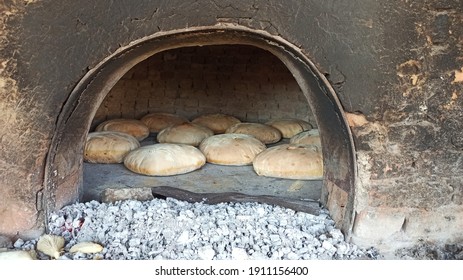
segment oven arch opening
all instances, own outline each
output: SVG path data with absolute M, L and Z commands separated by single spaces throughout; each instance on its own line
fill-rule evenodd
M 339 229 L 349 238 L 353 220 L 353 210 L 356 174 L 355 151 L 351 133 L 344 116 L 344 111 L 333 89 L 311 60 L 298 48 L 282 38 L 259 31 L 237 26 L 216 26 L 212 27 L 200 27 L 155 34 L 136 41 L 129 45 L 121 48 L 94 67 L 87 73 L 73 90 L 60 115 L 47 159 L 45 187 L 46 211 L 50 212 L 70 203 L 81 200 L 83 193 L 83 148 L 87 134 L 97 111 L 107 94 L 121 78 L 126 73 L 140 62 L 158 53 L 168 50 L 186 47 L 212 45 L 249 45 L 269 52 L 278 58 L 289 70 L 306 98 L 318 126 L 322 144 L 324 163 L 324 171 L 321 203 L 328 208 Z

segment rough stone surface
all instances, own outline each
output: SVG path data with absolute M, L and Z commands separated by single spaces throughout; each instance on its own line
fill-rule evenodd
M 5 236 L 0 235 L 0 248 L 8 248 L 12 246 L 12 244 L 13 244 L 11 239 Z
M 462 244 L 461 229 L 463 226 L 463 208 L 459 206 L 450 205 L 452 206 L 443 206 L 429 210 L 418 208 L 390 208 L 386 207 L 368 208 L 356 215 L 353 233 L 351 237 L 353 242 L 361 247 L 366 246 L 374 242 L 378 248 L 381 248 L 382 253 L 389 257 L 399 250 L 405 248 L 412 248 L 418 245 L 418 241 L 431 244 Z
M 152 192 L 150 188 L 106 188 L 101 194 L 101 201 L 104 203 L 108 203 L 112 202 L 125 200 L 129 199 L 141 201 L 144 201 L 153 199 Z
M 463 246 L 460 244 L 444 244 L 429 242 L 425 242 L 421 241 L 412 247 L 399 249 L 395 254 L 395 258 L 396 257 L 403 260 L 463 260 Z

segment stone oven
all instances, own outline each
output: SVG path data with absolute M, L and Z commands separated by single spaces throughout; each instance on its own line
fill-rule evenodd
M 297 82 L 283 62 L 270 52 L 252 45 L 230 44 L 223 44 L 174 48 L 160 52 L 137 64 L 119 80 L 109 92 L 99 107 L 92 122 L 90 132 L 104 121 L 121 118 L 130 119 L 140 119 L 150 112 L 163 112 L 179 115 L 191 120 L 200 115 L 219 113 L 235 116 L 244 122 L 261 123 L 280 118 L 296 118 L 306 121 L 316 128 L 317 124 L 309 105 Z M 245 192 L 250 195 L 267 195 L 278 192 L 281 196 L 305 199 L 320 200 L 321 180 L 280 180 L 257 177 L 252 168 L 210 167 L 214 169 L 195 172 L 194 177 L 190 176 L 158 177 L 154 178 L 127 176 L 132 173 L 121 166 L 88 164 L 84 163 L 84 200 L 98 199 L 107 186 L 153 187 L 167 185 L 173 185 L 200 192 Z M 157 135 L 152 135 L 141 143 L 145 145 L 152 143 Z M 289 139 L 278 141 L 287 143 Z
M 320 130 L 324 162 L 324 174 L 320 184 L 320 203 L 326 207 L 348 240 L 362 247 L 374 246 L 385 251 L 412 246 L 422 241 L 444 244 L 462 243 L 463 239 L 463 102 L 463 8 L 459 0 L 393 1 L 349 1 L 344 3 L 329 1 L 116 1 L 11 1 L 0 4 L 1 19 L 0 115 L 0 235 L 33 239 L 44 231 L 47 214 L 68 204 L 84 199 L 85 166 L 82 155 L 87 134 L 101 121 L 120 116 L 137 118 L 150 111 L 170 111 L 192 117 L 202 112 L 223 111 L 249 121 L 263 121 L 276 117 L 298 117 L 310 122 Z

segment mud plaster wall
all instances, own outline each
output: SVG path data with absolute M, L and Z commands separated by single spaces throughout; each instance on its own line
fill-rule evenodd
M 159 53 L 138 64 L 123 77 L 113 88 L 104 100 L 96 114 L 92 127 L 106 119 L 121 118 L 133 118 L 138 119 L 150 112 L 166 112 L 179 114 L 191 119 L 201 114 L 219 112 L 232 115 L 243 121 L 254 122 L 265 122 L 271 119 L 284 118 L 298 118 L 308 121 L 316 128 L 316 122 L 305 97 L 296 81 L 283 63 L 271 53 L 255 47 L 242 45 L 217 45 L 211 46 L 193 47 L 174 49 Z
M 356 207 L 358 215 L 354 227 L 354 239 L 360 243 L 380 237 L 384 246 L 392 240 L 405 242 L 420 238 L 424 240 L 452 240 L 461 242 L 462 236 L 458 229 L 463 227 L 462 197 L 463 193 L 463 129 L 463 85 L 461 77 L 463 62 L 463 6 L 457 1 L 424 1 L 417 4 L 411 1 L 403 6 L 404 11 L 386 9 L 384 37 L 382 53 L 385 73 L 395 76 L 391 81 L 382 80 L 375 94 L 377 102 L 374 112 L 367 116 L 368 121 L 352 128 L 357 148 L 359 172 L 360 176 Z M 393 36 L 391 30 L 400 30 Z M 402 19 L 395 18 L 401 14 Z
M 359 178 L 355 191 L 355 222 L 353 226 L 353 240 L 364 245 L 385 244 L 392 239 L 410 243 L 420 239 L 450 242 L 461 240 L 462 212 L 463 127 L 462 123 L 463 51 L 463 12 L 460 0 L 408 1 L 404 0 L 382 1 L 197 1 L 190 3 L 182 1 L 120 1 L 109 4 L 104 1 L 63 1 L 58 5 L 53 1 L 5 1 L 0 7 L 2 15 L 1 28 L 0 132 L 0 233 L 28 235 L 40 228 L 41 206 L 41 192 L 44 182 L 44 164 L 58 116 L 72 89 L 86 72 L 117 49 L 135 40 L 158 32 L 197 26 L 212 26 L 223 23 L 235 24 L 277 35 L 300 47 L 326 76 L 336 91 L 345 110 L 357 115 L 350 115 L 357 153 Z
M 33 237 L 42 231 L 43 212 L 39 202 L 43 188 L 43 180 L 44 170 L 43 165 L 51 137 L 54 118 L 51 107 L 45 109 L 48 98 L 43 96 L 34 98 L 30 97 L 43 89 L 40 85 L 29 78 L 31 73 L 21 77 L 18 73 L 19 62 L 16 53 L 21 45 L 16 36 L 21 28 L 19 23 L 11 25 L 11 21 L 21 18 L 26 8 L 21 1 L 4 2 L 0 3 L 0 218 L 0 234 L 13 235 L 20 231 L 23 237 Z M 28 145 L 31 139 L 36 139 L 36 143 Z

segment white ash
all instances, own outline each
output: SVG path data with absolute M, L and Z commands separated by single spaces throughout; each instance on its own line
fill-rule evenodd
M 375 258 L 375 249 L 362 250 L 355 245 L 345 242 L 343 234 L 335 226 L 327 210 L 322 210 L 320 215 L 313 215 L 281 207 L 251 202 L 247 203 L 224 203 L 213 205 L 186 202 L 169 198 L 165 200 L 157 199 L 146 201 L 129 200 L 112 203 L 101 203 L 94 201 L 67 206 L 49 216 L 48 233 L 63 236 L 67 242 L 61 259 L 147 260 L 152 259 L 179 260 L 234 260 L 254 259 L 261 260 L 354 259 L 362 259 Z M 103 252 L 96 254 L 68 253 L 69 248 L 77 242 L 92 241 L 104 246 Z M 15 246 L 29 249 L 34 247 L 34 241 L 27 241 L 20 245 L 17 240 Z

